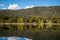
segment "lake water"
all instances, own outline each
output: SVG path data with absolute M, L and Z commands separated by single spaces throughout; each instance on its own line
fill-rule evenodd
M 38 38 L 40 38 L 40 36 L 42 36 L 42 38 L 41 39 L 43 39 L 46 36 L 46 39 L 48 37 L 48 40 L 50 36 L 53 37 L 55 39 L 55 37 L 57 37 L 60 38 L 60 34 L 59 33 L 60 33 L 60 25 L 49 25 L 49 24 L 48 25 L 0 25 L 0 40 L 32 40 L 32 37 L 34 37 L 35 40 L 35 36 L 37 39 L 38 40 Z M 47 34 L 48 36 L 46 36 Z M 51 39 L 53 39 L 51 38 Z M 47 29 L 47 30 L 46 30 Z M 52 30 L 52 31 L 51 30 Z M 42 35 L 41 35 L 42 34 Z
M 14 37 L 0 37 L 0 40 L 33 40 L 31 39 L 26 38 Z

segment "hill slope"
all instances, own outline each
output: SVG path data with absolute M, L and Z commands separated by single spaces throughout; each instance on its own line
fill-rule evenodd
M 6 10 L 8 9 L 4 10 L 0 10 L 0 15 L 5 15 L 18 16 L 25 16 L 23 15 L 34 16 L 36 15 L 41 16 L 47 16 L 56 15 L 60 16 L 60 6 L 56 6 L 44 7 L 40 6 L 42 7 L 35 7 L 27 9 L 14 10 Z

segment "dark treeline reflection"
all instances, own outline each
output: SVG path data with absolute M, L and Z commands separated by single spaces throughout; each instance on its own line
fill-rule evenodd
M 2 37 L 8 37 L 15 36 L 20 37 L 31 38 L 33 40 L 59 40 L 60 38 L 60 25 L 41 25 L 37 24 L 39 25 L 0 25 L 0 37 L 4 36 Z
M 52 26 L 46 25 L 41 25 L 43 26 L 39 25 L 0 25 L 0 30 L 15 30 L 28 31 L 37 31 L 45 29 L 49 29 L 56 30 L 60 30 L 60 25 L 50 25 Z

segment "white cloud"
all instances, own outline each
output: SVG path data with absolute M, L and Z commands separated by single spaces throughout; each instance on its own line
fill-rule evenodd
M 8 8 L 4 8 L 2 9 L 6 9 Z
M 35 6 L 32 5 L 30 6 L 26 6 L 25 9 L 31 8 Z
M 4 6 L 3 10 L 4 9 L 16 10 L 20 9 L 20 8 L 18 4 L 10 4 L 6 9 Z
M 9 37 L 6 39 L 11 40 L 19 40 L 21 38 L 17 37 Z
M 24 38 L 27 40 L 31 40 L 33 39 Z
M 4 4 L 0 4 L 0 6 L 4 6 Z
M 7 9 L 14 10 L 22 9 L 18 4 L 11 4 L 6 8 L 7 7 L 3 7 L 3 9 Z M 33 8 L 35 6 L 32 5 L 30 6 L 26 6 L 24 9 Z
M 30 6 L 26 6 L 25 8 L 30 8 Z
M 20 9 L 19 5 L 17 4 L 10 4 L 8 7 L 8 9 L 15 10 Z
M 14 37 L 7 37 L 8 40 L 23 40 L 21 39 L 28 40 L 33 40 L 31 39 L 26 38 Z
M 9 37 L 6 39 L 11 40 L 16 40 L 12 37 Z

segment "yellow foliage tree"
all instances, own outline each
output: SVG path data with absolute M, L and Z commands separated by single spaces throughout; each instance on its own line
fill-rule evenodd
M 23 18 L 18 18 L 18 21 L 16 22 L 21 23 L 23 22 Z
M 23 22 L 23 18 L 18 18 L 18 21 L 16 22 L 21 23 Z M 18 30 L 23 30 L 23 26 L 22 25 L 18 25 Z

